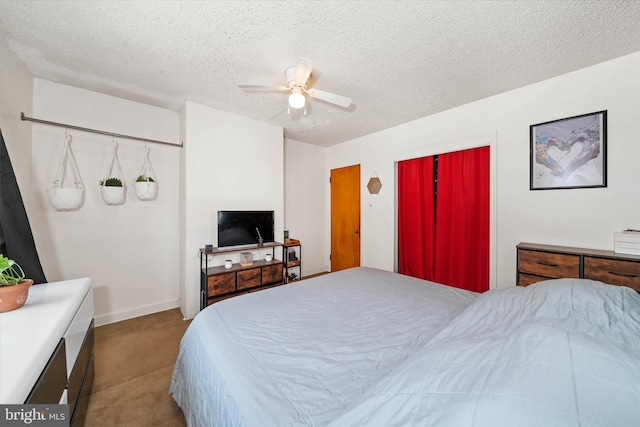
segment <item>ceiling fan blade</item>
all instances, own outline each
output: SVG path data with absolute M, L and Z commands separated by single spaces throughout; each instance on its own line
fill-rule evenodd
M 302 57 L 298 57 L 298 61 L 296 67 L 294 76 L 294 80 L 300 84 L 300 85 L 304 86 L 309 78 L 310 75 L 313 68 L 313 62 L 310 60 Z
M 349 107 L 353 101 L 351 99 L 346 97 L 315 89 L 309 89 L 307 92 L 310 97 L 325 101 L 334 104 L 341 106 L 345 108 Z
M 245 84 L 238 85 L 239 88 L 247 90 L 264 91 L 288 91 L 291 89 L 290 88 L 286 86 L 276 85 L 256 85 L 246 84 Z

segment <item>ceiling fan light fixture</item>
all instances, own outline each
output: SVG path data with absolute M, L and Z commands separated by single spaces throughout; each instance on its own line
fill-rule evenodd
M 243 84 L 239 85 L 240 88 L 251 91 L 268 91 L 289 92 L 288 101 L 287 114 L 291 114 L 291 109 L 298 110 L 303 110 L 303 115 L 307 115 L 306 102 L 306 96 L 345 108 L 348 108 L 353 101 L 349 98 L 313 88 L 314 87 L 308 87 L 313 69 L 313 63 L 308 59 L 302 57 L 298 57 L 297 65 L 289 67 L 285 70 L 285 74 L 287 85 L 265 85 Z
M 294 87 L 291 94 L 289 96 L 288 101 L 291 108 L 297 109 L 301 109 L 305 106 L 306 100 L 304 96 L 300 87 Z

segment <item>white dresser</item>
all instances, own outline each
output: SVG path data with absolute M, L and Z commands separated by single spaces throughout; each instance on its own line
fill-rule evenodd
M 30 288 L 28 299 L 24 306 L 16 310 L 0 314 L 0 404 L 41 403 L 68 403 L 72 427 L 82 425 L 88 397 L 93 381 L 93 327 L 94 305 L 90 278 L 79 279 L 35 285 Z

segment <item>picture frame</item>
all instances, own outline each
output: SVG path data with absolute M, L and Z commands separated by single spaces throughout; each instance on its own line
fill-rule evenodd
M 530 126 L 530 190 L 567 189 L 607 187 L 607 110 L 595 112 L 536 124 Z

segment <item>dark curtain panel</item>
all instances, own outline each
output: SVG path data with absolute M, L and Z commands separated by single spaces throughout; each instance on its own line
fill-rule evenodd
M 38 255 L 29 222 L 4 139 L 0 130 L 0 252 L 7 257 L 16 261 L 23 269 L 27 278 L 33 279 L 35 284 L 47 282 Z
M 441 283 L 477 292 L 483 292 L 489 290 L 489 273 L 490 179 L 489 175 L 490 161 L 490 147 L 479 148 L 438 155 L 438 190 L 436 216 L 436 248 L 435 281 Z
M 434 250 L 435 238 L 434 193 L 434 160 L 432 156 L 398 162 L 398 239 L 399 273 L 428 280 L 434 280 L 434 272 L 435 254 Z

